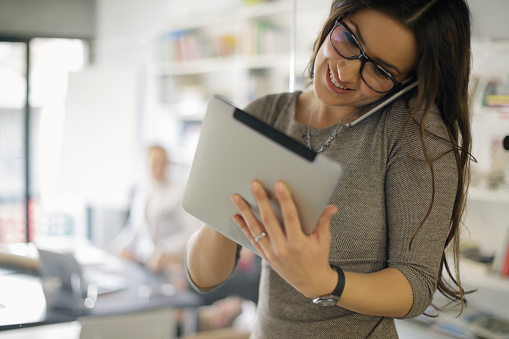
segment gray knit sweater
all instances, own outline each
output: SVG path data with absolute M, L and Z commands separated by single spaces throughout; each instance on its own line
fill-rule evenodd
M 424 159 L 417 124 L 410 124 L 401 143 L 401 132 L 410 112 L 403 98 L 398 100 L 353 127 L 340 126 L 337 138 L 323 154 L 342 163 L 345 173 L 331 199 L 330 203 L 339 207 L 339 211 L 333 218 L 331 224 L 332 241 L 330 252 L 330 262 L 346 271 L 367 273 L 374 272 L 390 267 L 400 270 L 410 282 L 413 292 L 413 306 L 405 318 L 417 317 L 430 305 L 436 286 L 440 261 L 450 224 L 457 185 L 457 167 L 452 151 L 433 162 L 435 177 L 435 194 L 432 212 L 409 248 L 412 237 L 425 216 L 432 198 L 432 180 L 429 166 L 408 156 Z M 251 338 L 256 339 L 287 338 L 398 338 L 393 318 L 369 316 L 353 312 L 338 306 L 328 307 L 317 306 L 281 278 L 263 261 L 257 319 Z M 308 127 L 295 121 L 296 100 L 300 92 L 266 96 L 256 100 L 248 105 L 245 110 L 294 138 L 302 142 L 302 135 Z M 426 122 L 426 127 L 431 133 L 425 134 L 425 141 L 432 156 L 436 157 L 451 150 L 446 130 L 436 108 Z M 311 128 L 311 146 L 315 149 L 324 143 L 336 126 L 320 129 Z

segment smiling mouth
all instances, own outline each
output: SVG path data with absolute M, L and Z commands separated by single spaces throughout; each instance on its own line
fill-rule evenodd
M 329 75 L 330 79 L 334 86 L 340 89 L 346 90 L 350 90 L 349 88 L 342 86 L 337 82 L 333 74 L 332 70 L 329 69 Z

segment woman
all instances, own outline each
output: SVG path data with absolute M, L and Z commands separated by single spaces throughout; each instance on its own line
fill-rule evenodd
M 251 338 L 397 338 L 393 318 L 411 318 L 422 314 L 431 303 L 436 288 L 452 299 L 464 302 L 459 275 L 453 288 L 442 276 L 443 268 L 454 277 L 459 272 L 451 272 L 445 260 L 445 248 L 450 244 L 457 260 L 459 231 L 469 176 L 469 153 L 471 141 L 469 120 L 468 85 L 470 66 L 470 13 L 465 0 L 431 0 L 390 1 L 346 0 L 333 2 L 330 13 L 316 41 L 313 55 L 308 68 L 313 88 L 308 91 L 267 96 L 251 103 L 246 110 L 307 145 L 341 163 L 346 170 L 312 235 L 305 235 L 300 228 L 298 213 L 288 188 L 281 181 L 274 188 L 282 210 L 284 225 L 280 225 L 274 215 L 262 186 L 254 180 L 250 188 L 263 215 L 258 221 L 242 197 L 234 195 L 232 201 L 240 212 L 232 218 L 257 248 L 263 258 L 257 321 Z M 187 262 L 189 277 L 197 288 L 205 291 L 219 285 L 227 279 L 236 263 L 237 245 L 204 224 L 188 243 Z M 367 112 L 415 81 L 419 86 L 367 117 Z

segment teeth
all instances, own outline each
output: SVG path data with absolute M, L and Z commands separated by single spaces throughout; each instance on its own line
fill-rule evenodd
M 337 82 L 334 77 L 332 71 L 333 70 L 330 70 L 330 74 L 329 74 L 331 82 L 338 88 L 342 89 L 347 90 L 348 88 L 342 86 L 338 83 Z

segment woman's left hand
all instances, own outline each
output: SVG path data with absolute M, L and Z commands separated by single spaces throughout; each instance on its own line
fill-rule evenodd
M 240 213 L 233 216 L 234 222 L 239 226 L 261 255 L 280 276 L 304 295 L 310 298 L 331 293 L 336 285 L 338 277 L 329 264 L 329 255 L 331 236 L 329 227 L 331 218 L 337 211 L 337 207 L 330 205 L 325 208 L 317 224 L 316 228 L 312 234 L 306 235 L 302 230 L 297 208 L 288 187 L 282 182 L 276 182 L 275 187 L 275 193 L 281 208 L 282 221 L 284 225 L 280 225 L 264 188 L 258 181 L 253 181 L 250 187 L 259 207 L 261 221 L 256 217 L 245 200 L 238 195 L 232 195 L 232 201 Z M 254 239 L 265 231 L 266 236 L 260 237 L 258 242 Z

